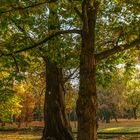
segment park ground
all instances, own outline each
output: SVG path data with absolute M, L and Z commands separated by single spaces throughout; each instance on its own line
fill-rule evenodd
M 131 119 L 132 120 L 123 119 L 119 119 L 118 122 L 116 122 L 113 120 L 112 119 L 110 123 L 103 123 L 99 122 L 99 128 L 98 132 L 101 133 L 111 133 L 111 134 L 108 135 L 104 134 L 99 134 L 99 140 L 105 140 L 103 139 L 112 140 L 140 140 L 140 119 L 135 120 Z M 40 139 L 42 134 L 43 122 L 39 122 L 35 121 L 37 122 L 30 122 L 28 125 L 28 127 L 25 127 L 26 124 L 22 124 L 21 128 L 17 129 L 17 125 L 15 124 L 6 124 L 6 126 L 4 127 L 0 127 L 0 140 L 38 140 Z M 72 122 L 72 126 L 74 131 L 76 130 L 76 122 Z M 124 133 L 124 134 L 118 135 L 112 133 Z M 128 135 L 125 135 L 125 133 L 130 133 L 132 132 L 133 133 Z M 134 131 L 134 133 L 136 133 L 137 134 L 133 134 Z

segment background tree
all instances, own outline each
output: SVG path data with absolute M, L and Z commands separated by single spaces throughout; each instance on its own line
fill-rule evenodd
M 35 100 L 33 94 L 30 89 L 30 86 L 25 84 L 25 83 L 23 84 L 16 84 L 15 87 L 17 93 L 16 93 L 21 100 L 21 103 L 20 104 L 22 105 L 21 114 L 17 116 L 19 124 L 19 128 L 21 126 L 21 122 L 26 122 L 26 126 L 28 126 L 28 122 L 32 121 L 33 115 L 33 111 L 35 103 Z
M 128 110 L 127 108 L 129 115 L 128 113 L 128 118 L 135 117 L 133 118 L 137 119 L 137 115 L 140 104 L 140 96 L 139 91 L 140 93 L 139 88 L 139 73 L 137 69 L 136 68 L 134 75 L 130 77 L 133 77 L 130 79 L 129 80 L 127 83 L 126 90 L 127 88 L 125 95 L 126 100 L 128 105 Z M 137 72 L 138 76 L 136 74 Z

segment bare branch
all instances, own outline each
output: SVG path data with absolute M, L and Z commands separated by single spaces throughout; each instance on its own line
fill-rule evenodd
M 63 83 L 65 83 L 78 71 L 79 67 L 77 67 L 73 72 L 69 72 L 71 73 L 64 79 Z

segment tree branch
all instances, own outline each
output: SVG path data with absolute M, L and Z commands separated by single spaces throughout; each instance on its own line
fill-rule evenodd
M 5 11 L 1 11 L 0 14 L 0 16 L 5 13 L 7 13 L 17 10 L 23 10 L 35 7 L 48 3 L 49 3 L 49 1 L 45 1 L 43 2 L 37 3 L 24 7 L 18 6 L 20 7 L 15 7 L 11 9 Z
M 137 39 L 128 44 L 126 44 L 118 45 L 116 48 L 116 45 L 111 49 L 104 51 L 95 55 L 96 61 L 97 63 L 104 59 L 108 58 L 109 57 L 114 54 L 119 53 L 117 52 L 122 52 L 122 51 L 130 49 L 136 46 L 138 46 L 139 49 L 140 47 L 140 39 Z
M 12 19 L 11 20 L 18 29 L 20 31 L 27 37 L 31 40 L 31 42 L 35 44 L 35 42 L 30 36 L 28 32 L 26 32 L 24 28 L 23 28 L 19 25 Z
M 115 46 L 118 47 L 118 43 L 119 43 L 121 36 L 122 38 L 123 32 L 124 31 L 121 31 L 115 43 Z
M 65 77 L 63 82 L 64 84 L 77 72 L 79 67 L 78 67 L 71 73 L 70 71 L 70 73 L 66 78 Z
M 70 33 L 81 34 L 81 30 L 78 30 L 74 29 L 72 30 L 61 30 L 54 32 L 54 30 L 52 34 L 51 32 L 50 35 L 46 37 L 46 38 L 39 42 L 34 44 L 34 45 L 27 47 L 26 47 L 22 49 L 20 49 L 16 51 L 10 53 L 4 54 L 4 53 L 0 55 L 0 57 L 5 56 L 10 56 L 14 54 L 20 53 L 25 51 L 30 50 L 39 46 L 45 43 L 55 37 L 62 34 L 69 34 Z
M 16 60 L 15 56 L 11 55 L 11 56 L 13 59 L 15 63 L 17 73 L 18 71 L 19 73 L 19 69 L 18 64 Z
M 74 7 L 73 5 L 73 8 L 77 14 L 80 18 L 82 21 L 82 14 L 75 5 Z M 73 4 L 73 1 L 71 0 L 67 0 L 72 4 Z
M 0 54 L 1 52 L 0 57 L 4 55 L 3 51 L 1 50 L 0 49 Z

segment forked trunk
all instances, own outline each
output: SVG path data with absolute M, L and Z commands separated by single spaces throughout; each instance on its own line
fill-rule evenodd
M 50 59 L 50 57 L 44 57 L 45 62 L 46 66 L 46 92 L 45 97 L 44 116 L 45 126 L 43 134 L 42 140 L 73 140 L 69 127 L 69 125 L 65 111 L 64 93 L 62 89 L 62 77 L 63 79 L 62 73 L 62 69 L 57 66 L 56 58 L 54 59 L 55 58 Z M 50 31 L 58 29 L 59 31 L 60 27 L 58 15 L 58 3 L 56 2 L 52 3 L 50 3 L 49 7 L 49 11 L 48 30 Z M 56 52 L 52 53 L 52 51 L 59 49 L 60 40 L 55 38 L 54 40 L 48 42 L 48 51 L 54 56 L 56 56 Z M 55 39 L 55 44 L 54 42 Z M 59 55 L 58 53 L 57 56 Z
M 61 84 L 62 80 L 62 70 L 59 68 L 57 68 L 56 64 L 46 57 L 45 61 L 46 65 L 46 87 L 45 102 L 44 111 L 45 115 L 44 116 L 45 126 L 43 134 L 42 140 L 73 140 L 71 133 L 69 130 L 68 120 L 67 119 L 65 111 L 64 98 L 64 94 L 62 90 Z
M 83 19 L 82 45 L 80 61 L 80 83 L 79 96 L 77 102 L 77 106 L 78 126 L 78 140 L 97 140 L 97 120 L 96 116 L 97 104 L 96 83 L 96 70 L 95 49 L 95 27 L 97 11 L 98 7 L 98 3 L 95 2 L 91 0 L 86 0 L 88 1 L 83 1 L 82 9 Z

